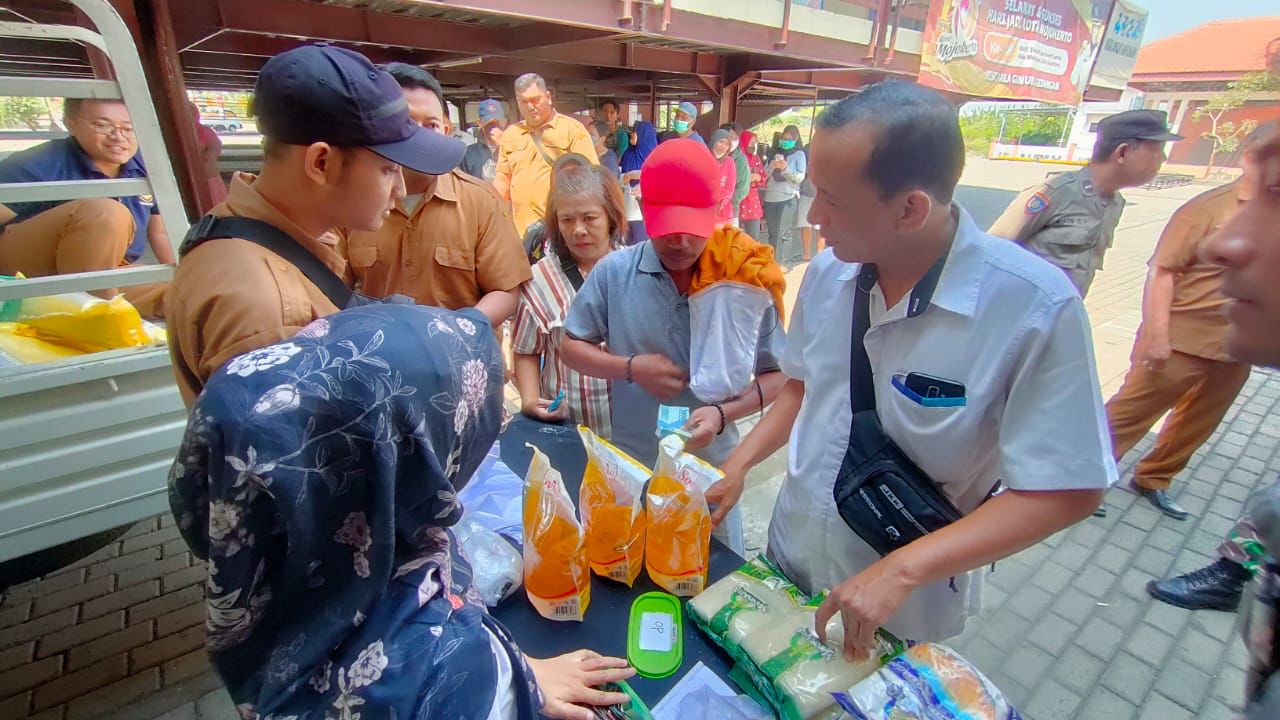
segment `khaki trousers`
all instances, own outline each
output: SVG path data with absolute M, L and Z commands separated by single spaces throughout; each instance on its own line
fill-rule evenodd
M 1168 490 L 1174 475 L 1184 469 L 1193 454 L 1213 433 L 1250 375 L 1250 366 L 1242 363 L 1217 361 L 1174 351 L 1162 370 L 1154 371 L 1141 364 L 1132 365 L 1120 389 L 1106 405 L 1115 458 L 1119 459 L 1136 445 L 1166 411 L 1172 410 L 1151 451 L 1140 460 L 1135 470 L 1135 482 L 1142 487 L 1154 490 Z
M 66 202 L 19 223 L 6 226 L 0 239 L 0 274 L 15 275 L 20 272 L 29 278 L 113 269 L 124 265 L 124 256 L 135 235 L 135 223 L 129 208 L 112 198 L 93 198 Z M 122 292 L 144 317 L 162 317 L 162 303 L 167 283 L 130 286 Z M 114 296 L 115 290 L 94 293 L 107 297 Z

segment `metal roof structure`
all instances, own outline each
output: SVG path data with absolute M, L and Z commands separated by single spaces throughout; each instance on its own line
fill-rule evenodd
M 842 14 L 791 6 L 790 0 L 740 0 L 742 8 L 777 17 L 777 26 L 742 18 L 724 3 L 673 0 L 661 4 L 645 0 L 157 0 L 144 3 L 121 0 L 115 2 L 123 17 L 161 10 L 171 19 L 185 86 L 201 90 L 248 90 L 265 59 L 301 42 L 323 40 L 357 49 L 377 62 L 399 60 L 431 68 L 455 98 L 510 94 L 511 79 L 524 72 L 537 71 L 554 83 L 562 97 L 612 96 L 642 101 L 697 97 L 716 101 L 726 85 L 739 81 L 738 93 L 749 87 L 752 100 L 787 100 L 797 86 L 817 88 L 819 96 L 833 97 L 889 76 L 915 77 L 919 55 L 888 49 L 900 17 L 921 20 L 928 8 L 928 0 L 831 0 Z M 0 75 L 56 74 L 67 77 L 91 77 L 95 71 L 89 54 L 74 42 L 0 42 Z M 0 10 L 0 20 L 28 20 L 74 24 L 81 20 L 60 0 L 13 0 Z M 860 37 L 840 38 L 805 32 L 791 26 L 792 15 L 820 13 L 847 19 Z
M 718 0 L 108 0 L 134 33 L 167 138 L 184 156 L 176 160 L 185 201 L 192 215 L 208 210 L 207 185 L 199 180 L 199 158 L 187 106 L 186 90 L 250 90 L 267 58 L 305 42 L 325 41 L 362 52 L 375 62 L 403 61 L 428 68 L 444 84 L 449 99 L 465 112 L 467 101 L 488 97 L 511 98 L 515 76 L 537 71 L 555 88 L 559 109 L 571 111 L 593 106 L 606 96 L 647 106 L 646 117 L 655 118 L 659 104 L 684 100 L 709 101 L 717 108 L 698 119 L 701 130 L 733 119 L 750 126 L 789 107 L 837 98 L 889 77 L 914 78 L 918 72 L 921 32 L 931 0 Z M 110 63 L 93 48 L 55 39 L 0 38 L 0 77 L 112 78 Z M 66 0 L 8 0 L 0 10 L 0 21 L 88 26 L 88 21 Z

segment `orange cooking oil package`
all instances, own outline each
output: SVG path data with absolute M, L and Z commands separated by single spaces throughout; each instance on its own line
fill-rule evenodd
M 643 501 L 643 487 L 651 473 L 645 466 L 585 427 L 578 427 L 588 457 L 579 497 L 579 506 L 584 527 L 589 565 L 594 574 L 632 586 L 642 567 L 645 541 L 645 515 Z
M 710 514 L 702 488 L 723 477 L 720 471 L 691 455 L 682 452 L 683 441 L 678 435 L 671 435 L 660 441 L 658 461 L 646 492 L 647 516 L 645 560 L 649 576 L 658 585 L 674 595 L 688 597 L 699 594 L 705 588 L 709 564 L 711 525 Z
M 524 584 L 531 604 L 545 618 L 558 621 L 582 621 L 590 601 L 590 580 L 584 535 L 561 475 L 550 463 L 546 455 L 532 445 L 528 445 L 533 451 L 533 457 L 526 475 L 523 500 L 524 562 Z

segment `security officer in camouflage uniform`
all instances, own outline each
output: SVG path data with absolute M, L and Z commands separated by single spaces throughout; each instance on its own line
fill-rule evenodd
M 1125 203 L 1119 189 L 1144 185 L 1154 179 L 1165 159 L 1164 143 L 1183 139 L 1168 129 L 1165 112 L 1152 110 L 1133 110 L 1110 116 L 1099 123 L 1098 137 L 1090 164 L 1078 171 L 1060 174 L 1026 190 L 1012 203 L 990 229 L 990 234 L 1010 239 L 1065 271 L 1082 296 L 1086 294 L 1097 271 L 1102 268 L 1104 253 L 1111 246 Z

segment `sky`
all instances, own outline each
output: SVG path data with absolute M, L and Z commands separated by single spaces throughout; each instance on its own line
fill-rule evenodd
M 1144 36 L 1144 43 L 1160 39 L 1214 20 L 1273 15 L 1280 15 L 1280 2 L 1276 0 L 1136 0 L 1137 4 L 1146 8 L 1150 11 L 1149 21 Z

